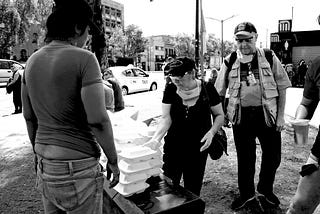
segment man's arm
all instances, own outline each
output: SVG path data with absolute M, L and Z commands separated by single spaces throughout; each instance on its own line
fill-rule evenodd
M 107 171 L 111 170 L 113 174 L 113 179 L 111 183 L 110 182 L 110 187 L 114 187 L 119 181 L 120 170 L 118 169 L 117 160 L 118 162 L 116 150 L 114 143 L 113 132 L 111 122 L 106 110 L 105 105 L 105 101 L 103 85 L 102 83 L 97 83 L 95 84 L 89 85 L 81 89 L 81 96 L 87 116 L 88 122 L 99 144 L 102 148 L 108 160 L 107 167 Z
M 285 123 L 284 117 L 284 113 L 286 100 L 286 89 L 282 89 L 278 91 L 279 95 L 277 102 L 277 112 L 276 129 L 279 131 L 281 131 Z
M 228 86 L 226 84 L 226 78 L 228 78 L 227 74 L 227 66 L 223 63 L 217 75 L 217 78 L 215 82 L 215 87 L 220 97 L 225 97 L 227 88 Z
M 162 115 L 159 123 L 157 127 L 156 131 L 153 136 L 149 141 L 144 144 L 144 146 L 148 146 L 153 149 L 155 149 L 159 148 L 160 144 L 160 143 L 162 139 L 169 129 L 172 123 L 172 120 L 170 114 L 171 104 L 167 104 L 163 103 L 162 106 Z
M 317 101 L 305 98 L 306 97 L 303 97 L 301 102 L 296 111 L 295 118 L 298 119 L 311 119 L 315 111 L 319 101 Z
M 34 151 L 35 142 L 36 134 L 38 127 L 38 122 L 34 112 L 29 98 L 28 91 L 27 87 L 26 87 L 25 83 L 22 83 L 22 87 L 21 91 L 22 97 L 22 101 L 23 115 L 25 119 L 27 128 L 28 134 L 33 150 Z

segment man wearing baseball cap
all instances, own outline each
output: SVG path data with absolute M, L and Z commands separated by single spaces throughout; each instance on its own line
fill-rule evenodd
M 290 81 L 279 60 L 271 50 L 257 48 L 256 43 L 258 36 L 255 26 L 249 22 L 243 22 L 235 26 L 234 35 L 237 45 L 237 50 L 226 57 L 216 80 L 215 86 L 220 96 L 225 97 L 227 88 L 229 88 L 229 102 L 226 108 L 228 118 L 232 124 L 235 146 L 236 146 L 238 166 L 238 184 L 240 197 L 236 198 L 231 205 L 232 210 L 238 210 L 244 208 L 253 209 L 257 207 L 263 209 L 276 208 L 281 203 L 273 191 L 273 185 L 276 172 L 281 160 L 281 133 L 284 123 L 284 111 L 286 95 L 286 89 L 291 85 Z M 254 182 L 256 155 L 256 137 L 259 140 L 262 152 L 259 179 L 256 190 Z

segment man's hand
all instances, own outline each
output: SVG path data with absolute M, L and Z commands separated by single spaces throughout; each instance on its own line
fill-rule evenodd
M 284 129 L 285 122 L 284 117 L 278 117 L 276 123 L 276 129 L 279 133 L 280 132 Z
M 113 164 L 111 164 L 108 160 L 106 169 L 107 171 L 107 178 L 108 180 L 111 178 L 111 174 L 112 174 L 113 178 L 111 182 L 110 183 L 109 188 L 112 188 L 116 186 L 119 182 L 120 171 L 119 170 L 118 165 L 117 163 Z

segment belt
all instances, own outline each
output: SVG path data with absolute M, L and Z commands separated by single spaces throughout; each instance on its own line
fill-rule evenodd
M 248 112 L 251 111 L 249 112 L 256 111 L 262 111 L 263 109 L 263 107 L 261 106 L 248 106 L 244 107 L 241 107 L 241 110 L 244 111 Z
M 94 157 L 76 160 L 68 160 L 64 161 L 56 160 L 49 160 L 37 155 L 38 157 L 38 166 L 41 171 L 50 174 L 50 172 L 54 172 L 55 175 L 69 173 L 71 176 L 74 173 L 85 170 L 86 169 L 94 167 L 94 166 L 99 164 L 98 159 Z

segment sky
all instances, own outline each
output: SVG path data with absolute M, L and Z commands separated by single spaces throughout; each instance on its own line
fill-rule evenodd
M 317 18 L 320 13 L 320 0 L 243 0 L 239 1 L 235 0 L 202 0 L 202 4 L 204 16 L 220 20 L 229 19 L 223 22 L 223 34 L 224 40 L 234 41 L 233 32 L 236 25 L 241 22 L 246 21 L 252 22 L 258 30 L 258 44 L 262 43 L 263 47 L 271 45 L 269 41 L 270 33 L 278 32 L 278 20 L 289 19 L 293 18 L 292 30 L 297 31 L 320 30 Z M 196 0 L 154 0 L 151 2 L 148 0 L 113 0 L 124 4 L 124 14 L 125 26 L 132 24 L 136 25 L 143 31 L 143 36 L 160 35 L 176 35 L 180 33 L 185 33 L 190 35 L 194 35 L 195 29 L 195 10 Z M 221 39 L 221 22 L 205 18 L 206 32 L 214 34 L 217 38 Z M 234 15 L 235 17 L 227 19 Z

